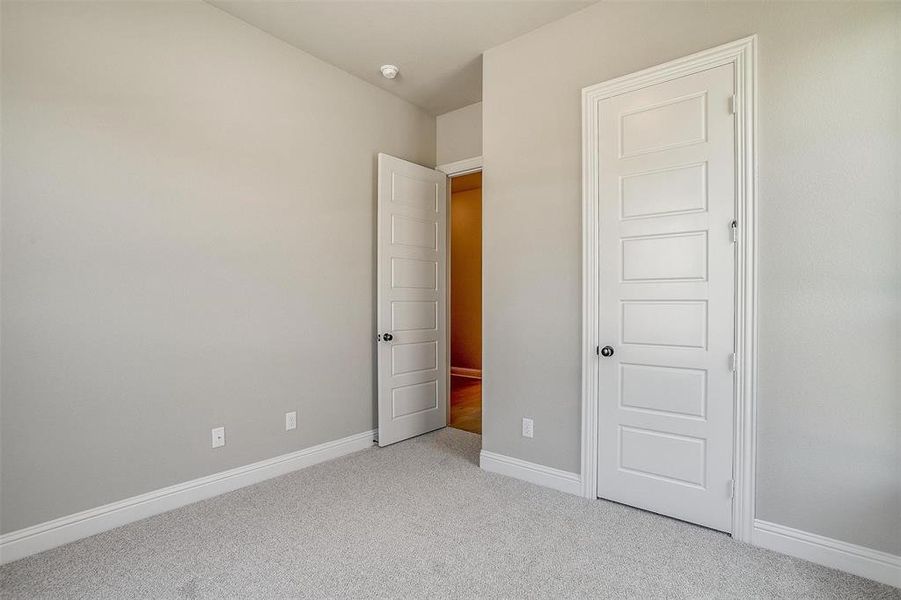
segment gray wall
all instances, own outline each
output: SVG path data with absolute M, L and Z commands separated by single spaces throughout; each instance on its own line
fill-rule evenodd
M 435 119 L 419 109 L 279 41 L 202 2 L 13 3 L 2 2 L 2 531 L 6 532 L 150 490 L 368 430 L 374 426 L 372 373 L 374 184 L 376 153 L 382 151 L 425 164 L 435 164 Z M 210 427 L 227 427 L 227 447 L 210 449 Z M 298 430 L 284 432 L 284 412 L 298 410 Z
M 593 6 L 487 52 L 484 57 L 484 447 L 488 450 L 570 471 L 579 470 L 580 406 L 581 233 L 580 88 L 755 33 L 759 34 L 760 329 L 758 518 L 901 555 L 901 390 L 899 386 L 901 278 L 901 116 L 901 3 L 603 3 Z M 535 418 L 535 439 L 520 437 L 521 416 Z
M 437 116 L 437 164 L 441 165 L 479 156 L 482 151 L 482 103 L 480 102 Z

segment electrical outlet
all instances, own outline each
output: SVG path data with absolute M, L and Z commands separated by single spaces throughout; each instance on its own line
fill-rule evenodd
M 285 430 L 287 431 L 296 429 L 297 425 L 297 411 L 292 411 L 285 414 Z
M 533 420 L 530 418 L 522 418 L 522 436 L 528 438 L 533 438 L 534 428 Z
M 211 430 L 211 436 L 212 448 L 216 448 L 221 447 L 225 445 L 225 427 L 219 427 Z

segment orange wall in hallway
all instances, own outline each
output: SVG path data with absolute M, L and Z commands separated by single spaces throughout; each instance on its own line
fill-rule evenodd
M 482 217 L 481 196 L 481 172 L 453 178 L 451 183 L 451 366 L 481 370 L 481 276 L 482 272 L 481 257 Z

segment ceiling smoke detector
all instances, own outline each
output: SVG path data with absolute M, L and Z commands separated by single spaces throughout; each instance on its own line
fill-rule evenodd
M 394 79 L 398 75 L 399 71 L 398 67 L 391 64 L 381 65 L 380 70 L 383 76 L 387 79 Z

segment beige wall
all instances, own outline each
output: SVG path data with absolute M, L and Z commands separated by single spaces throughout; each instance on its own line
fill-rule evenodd
M 279 41 L 202 2 L 2 3 L 2 396 L 2 532 L 9 531 L 158 488 L 373 428 L 373 286 L 376 153 L 382 151 L 427 165 L 435 164 L 435 119 L 419 109 Z M 210 427 L 227 428 L 227 447 L 210 449 Z M 284 432 L 284 412 L 298 410 L 298 430 Z
M 437 138 L 437 164 L 441 165 L 480 156 L 482 151 L 482 103 L 480 102 L 438 116 L 436 120 Z
M 899 312 L 901 308 L 901 205 L 898 174 L 901 170 L 901 3 L 614 3 L 602 2 L 489 51 L 484 55 L 484 447 L 488 450 L 572 472 L 580 468 L 581 196 L 580 91 L 583 87 L 755 33 L 759 34 L 760 321 L 758 518 L 901 555 L 901 402 Z M 520 437 L 520 417 L 534 417 L 535 439 Z
M 452 178 L 451 216 L 451 365 L 458 368 L 481 369 L 482 359 L 481 339 L 482 329 L 481 317 L 482 303 L 482 267 L 481 244 L 482 231 L 481 206 L 481 172 Z

